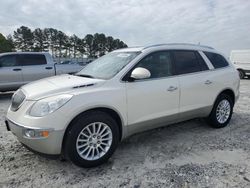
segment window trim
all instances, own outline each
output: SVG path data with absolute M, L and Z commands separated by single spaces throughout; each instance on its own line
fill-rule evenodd
M 229 68 L 231 64 L 228 64 L 228 66 L 220 68 L 215 69 L 210 61 L 206 56 L 203 51 L 199 50 L 185 49 L 167 49 L 165 50 L 158 50 L 148 53 L 144 56 L 143 56 L 130 68 L 123 74 L 122 75 L 119 80 L 121 83 L 125 82 L 129 82 L 128 80 L 124 80 L 129 72 L 133 69 L 135 65 L 140 62 L 143 58 L 152 53 L 162 51 L 170 51 L 172 55 L 172 59 L 173 57 L 173 55 L 171 51 L 179 50 L 190 51 L 194 51 L 200 54 L 203 59 L 207 65 L 208 66 L 208 70 L 202 70 L 198 72 L 187 73 L 183 74 L 176 74 L 176 71 L 175 60 L 173 66 L 175 74 L 171 76 L 158 78 L 146 79 L 139 80 L 135 80 L 132 82 L 150 81 L 152 81 L 162 79 L 177 77 L 176 78 L 183 76 L 186 76 L 198 74 L 202 74 L 208 72 L 215 71 L 223 69 Z
M 160 77 L 156 78 L 150 78 L 137 80 L 133 80 L 133 82 L 138 82 L 145 81 L 156 80 L 169 78 L 175 76 L 176 76 L 176 71 L 174 63 L 173 55 L 171 51 L 173 50 L 165 49 L 167 50 L 159 50 L 151 52 L 142 57 L 122 76 L 121 77 L 120 81 L 123 82 L 132 82 L 129 80 L 129 76 L 137 65 L 145 58 L 155 53 L 164 52 L 170 52 L 170 55 L 172 67 L 173 75 L 169 76 Z
M 209 70 L 213 70 L 214 68 L 212 64 L 204 53 L 204 52 L 199 50 L 198 52 L 204 60 L 209 68 Z

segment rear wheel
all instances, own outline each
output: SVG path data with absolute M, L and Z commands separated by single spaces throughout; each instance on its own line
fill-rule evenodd
M 71 129 L 67 132 L 66 139 L 65 150 L 66 154 L 72 162 L 78 166 L 85 167 L 94 167 L 102 164 L 106 162 L 111 156 L 115 150 L 118 144 L 119 140 L 119 133 L 118 126 L 116 122 L 110 115 L 100 111 L 92 111 L 94 112 L 89 112 L 85 114 L 76 120 L 73 124 Z
M 217 99 L 215 103 L 211 113 L 208 118 L 209 124 L 213 127 L 217 128 L 221 128 L 227 126 L 231 118 L 233 111 L 233 107 L 234 105 L 232 100 L 231 97 L 225 94 L 221 94 Z
M 240 79 L 243 79 L 245 76 L 245 72 L 244 71 L 239 69 L 239 71 L 238 69 Z

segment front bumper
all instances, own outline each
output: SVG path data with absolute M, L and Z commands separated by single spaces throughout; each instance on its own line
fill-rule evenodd
M 24 130 L 27 129 L 40 129 L 38 128 L 33 128 L 18 124 L 13 121 L 6 119 L 6 124 L 7 130 L 10 130 L 17 138 L 21 143 L 25 145 L 32 150 L 33 150 L 40 153 L 50 155 L 57 155 L 61 154 L 62 141 L 63 139 L 64 131 L 62 130 L 54 130 L 50 129 L 50 132 L 48 137 L 44 138 L 28 138 L 24 136 Z

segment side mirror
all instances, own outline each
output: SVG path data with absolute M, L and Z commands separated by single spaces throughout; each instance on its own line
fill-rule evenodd
M 130 78 L 134 79 L 136 80 L 149 78 L 151 75 L 150 71 L 144 68 L 140 67 L 136 68 L 132 71 Z

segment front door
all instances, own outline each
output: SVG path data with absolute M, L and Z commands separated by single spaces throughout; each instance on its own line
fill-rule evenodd
M 135 68 L 139 67 L 146 68 L 151 74 L 150 78 L 145 79 L 141 80 L 135 80 L 132 82 L 126 82 L 127 105 L 128 119 L 128 131 L 131 133 L 166 125 L 166 124 L 174 121 L 178 118 L 179 106 L 179 85 L 178 78 L 174 77 L 172 60 L 170 51 L 161 51 L 152 53 L 143 58 L 128 74 L 130 74 Z

